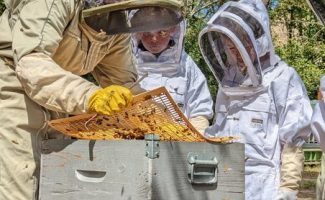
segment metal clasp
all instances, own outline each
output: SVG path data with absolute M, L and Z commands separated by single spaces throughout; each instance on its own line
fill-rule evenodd
M 146 144 L 145 153 L 147 158 L 154 159 L 159 157 L 159 143 L 160 139 L 159 135 L 153 134 L 146 134 L 145 136 Z
M 214 154 L 210 153 L 200 153 L 190 152 L 188 155 L 187 159 L 188 163 L 188 181 L 192 184 L 213 184 L 217 183 L 217 179 L 218 169 L 217 170 L 218 161 L 215 155 L 215 152 Z

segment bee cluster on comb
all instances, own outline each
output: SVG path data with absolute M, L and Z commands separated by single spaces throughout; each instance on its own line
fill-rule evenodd
M 135 96 L 133 103 L 121 112 L 115 113 L 109 116 L 97 114 L 85 114 L 62 119 L 54 120 L 49 122 L 50 126 L 63 133 L 74 138 L 94 140 L 110 140 L 133 139 L 144 139 L 145 134 L 153 133 L 160 135 L 160 140 L 169 141 L 204 142 L 202 141 L 228 142 L 234 139 L 232 138 L 218 138 L 208 139 L 203 137 L 190 123 L 179 109 L 165 88 L 160 88 Z

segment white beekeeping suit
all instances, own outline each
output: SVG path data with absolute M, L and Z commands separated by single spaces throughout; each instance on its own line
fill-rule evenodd
M 321 97 L 319 99 L 318 103 L 315 105 L 311 124 L 312 131 L 315 137 L 318 141 L 323 152 L 321 166 L 322 166 L 320 174 L 317 181 L 316 188 L 316 198 L 317 200 L 321 200 L 325 199 L 325 106 L 324 102 L 325 92 L 325 76 L 323 76 L 320 81 L 320 86 L 319 93 Z M 325 1 L 323 0 L 318 1 L 316 0 L 307 0 L 308 4 L 320 21 L 325 25 Z
M 323 152 L 325 152 L 325 104 L 324 100 L 325 92 L 325 76 L 323 76 L 320 81 L 320 87 L 319 91 L 321 94 L 322 99 L 319 99 L 314 108 L 311 125 L 312 131 L 315 137 L 320 144 L 320 146 Z
M 320 87 L 319 91 L 321 95 L 321 99 L 319 99 L 318 103 L 315 105 L 311 124 L 312 132 L 319 143 L 323 153 L 321 166 L 322 166 L 320 174 L 318 177 L 316 188 L 316 199 L 319 200 L 323 200 L 325 197 L 325 165 L 324 167 L 325 159 L 325 153 L 324 155 L 325 149 L 325 104 L 324 100 L 325 92 L 325 76 L 323 76 L 320 81 Z
M 269 18 L 266 9 L 261 0 L 244 0 L 237 2 L 231 2 L 224 4 L 210 20 L 207 27 L 202 30 L 199 36 L 199 42 L 202 54 L 219 83 L 219 88 L 215 108 L 215 117 L 214 124 L 206 130 L 206 136 L 238 136 L 240 142 L 245 143 L 245 153 L 246 157 L 245 166 L 245 196 L 247 200 L 254 200 L 295 199 L 299 185 L 299 180 L 303 164 L 303 155 L 300 147 L 310 134 L 309 126 L 312 110 L 303 82 L 294 69 L 281 60 L 274 52 L 269 26 Z M 282 167 L 281 164 L 281 151 L 287 152 L 282 154 Z
M 136 67 L 140 77 L 146 74 L 149 75 L 140 82 L 141 87 L 146 90 L 151 90 L 155 88 L 165 86 L 185 115 L 200 132 L 204 132 L 204 130 L 209 124 L 208 120 L 212 118 L 213 114 L 212 107 L 213 103 L 207 84 L 206 78 L 192 59 L 183 49 L 182 45 L 185 29 L 185 23 L 184 21 L 177 26 L 171 35 L 168 43 L 168 47 L 157 55 L 145 49 L 139 36 L 139 34 L 135 34 L 133 38 L 133 52 L 136 59 Z

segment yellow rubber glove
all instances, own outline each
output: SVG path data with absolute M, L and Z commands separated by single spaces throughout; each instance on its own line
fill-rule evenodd
M 90 98 L 88 105 L 88 112 L 94 112 L 96 113 L 109 115 L 113 113 L 117 112 L 126 107 L 132 102 L 133 96 L 130 90 L 124 87 L 116 85 L 112 85 L 105 88 L 97 90 Z

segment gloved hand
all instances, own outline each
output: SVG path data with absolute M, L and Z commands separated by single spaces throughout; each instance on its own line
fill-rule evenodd
M 116 85 L 112 85 L 105 88 L 97 90 L 90 98 L 88 104 L 88 112 L 94 112 L 96 113 L 109 115 L 115 112 L 117 112 L 126 107 L 132 102 L 133 96 L 130 90 L 124 87 Z
M 197 117 L 189 118 L 190 123 L 196 128 L 197 132 L 198 130 L 203 136 L 204 134 L 204 132 L 207 127 L 209 127 L 209 123 L 208 119 L 204 116 L 195 116 Z
M 297 197 L 298 191 L 293 190 L 285 188 L 280 188 L 280 189 L 276 198 L 276 200 L 297 200 Z
M 278 200 L 282 199 L 295 200 L 298 198 L 296 196 L 298 192 L 301 180 L 302 180 L 302 175 L 304 164 L 304 156 L 303 151 L 301 147 L 297 147 L 290 145 L 286 144 L 283 148 L 281 155 L 281 173 L 280 190 L 278 196 L 279 196 Z

